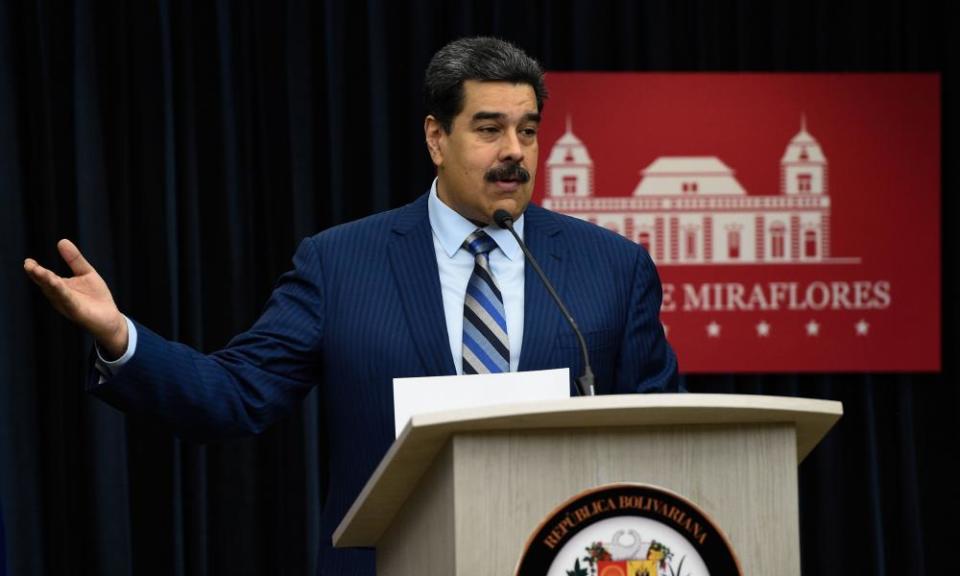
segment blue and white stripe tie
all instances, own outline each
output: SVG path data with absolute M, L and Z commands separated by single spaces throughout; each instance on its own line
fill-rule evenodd
M 498 244 L 482 230 L 478 229 L 464 240 L 463 247 L 475 256 L 474 269 L 466 290 L 464 305 L 463 340 L 462 349 L 462 374 L 494 373 L 510 372 L 510 356 L 506 320 L 502 295 L 489 266 L 488 255 Z

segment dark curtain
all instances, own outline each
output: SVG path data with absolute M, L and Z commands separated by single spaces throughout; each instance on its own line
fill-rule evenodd
M 944 4 L 904 0 L 752 2 L 678 1 L 481 2 L 189 1 L 0 0 L 0 497 L 10 574 L 314 574 L 320 510 L 324 495 L 322 408 L 311 394 L 300 412 L 258 437 L 210 445 L 185 444 L 154 420 L 127 417 L 81 392 L 90 341 L 55 313 L 21 271 L 26 255 L 66 272 L 54 249 L 57 238 L 72 237 L 110 284 L 122 310 L 166 336 L 211 352 L 253 321 L 300 238 L 324 228 L 406 203 L 426 191 L 433 174 L 422 136 L 421 79 L 430 55 L 445 42 L 463 35 L 492 34 L 511 40 L 555 70 L 943 71 L 943 166 L 957 166 L 956 37 Z M 847 415 L 799 469 L 803 572 L 809 574 L 944 574 L 953 564 L 950 522 L 957 511 L 957 354 L 960 289 L 957 271 L 957 173 L 943 171 L 943 374 L 723 375 L 686 378 L 690 391 L 797 395 L 842 400 Z

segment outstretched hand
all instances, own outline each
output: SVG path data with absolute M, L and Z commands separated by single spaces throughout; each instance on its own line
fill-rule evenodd
M 79 250 L 70 240 L 62 239 L 56 244 L 60 254 L 73 273 L 73 277 L 62 277 L 41 266 L 33 258 L 27 258 L 24 263 L 24 271 L 37 284 L 56 310 L 91 333 L 103 350 L 113 358 L 121 357 L 127 346 L 128 333 L 126 321 L 114 302 L 111 292 L 102 278 L 83 256 Z

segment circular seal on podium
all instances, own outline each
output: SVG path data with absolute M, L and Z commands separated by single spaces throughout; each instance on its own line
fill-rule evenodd
M 727 538 L 707 515 L 690 501 L 671 491 L 651 485 L 622 483 L 605 485 L 582 492 L 560 505 L 537 527 L 526 544 L 515 574 L 522 576 L 742 576 L 740 566 Z

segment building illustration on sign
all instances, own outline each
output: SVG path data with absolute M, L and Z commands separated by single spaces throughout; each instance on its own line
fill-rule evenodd
M 544 207 L 600 225 L 644 246 L 658 265 L 786 264 L 825 263 L 832 260 L 830 241 L 831 209 L 827 160 L 819 143 L 807 130 L 805 117 L 800 130 L 787 145 L 780 162 L 779 195 L 748 195 L 737 179 L 733 169 L 715 156 L 660 156 L 644 169 L 631 197 L 596 197 L 593 188 L 593 163 L 586 146 L 575 136 L 569 118 L 565 133 L 554 145 L 547 160 Z

